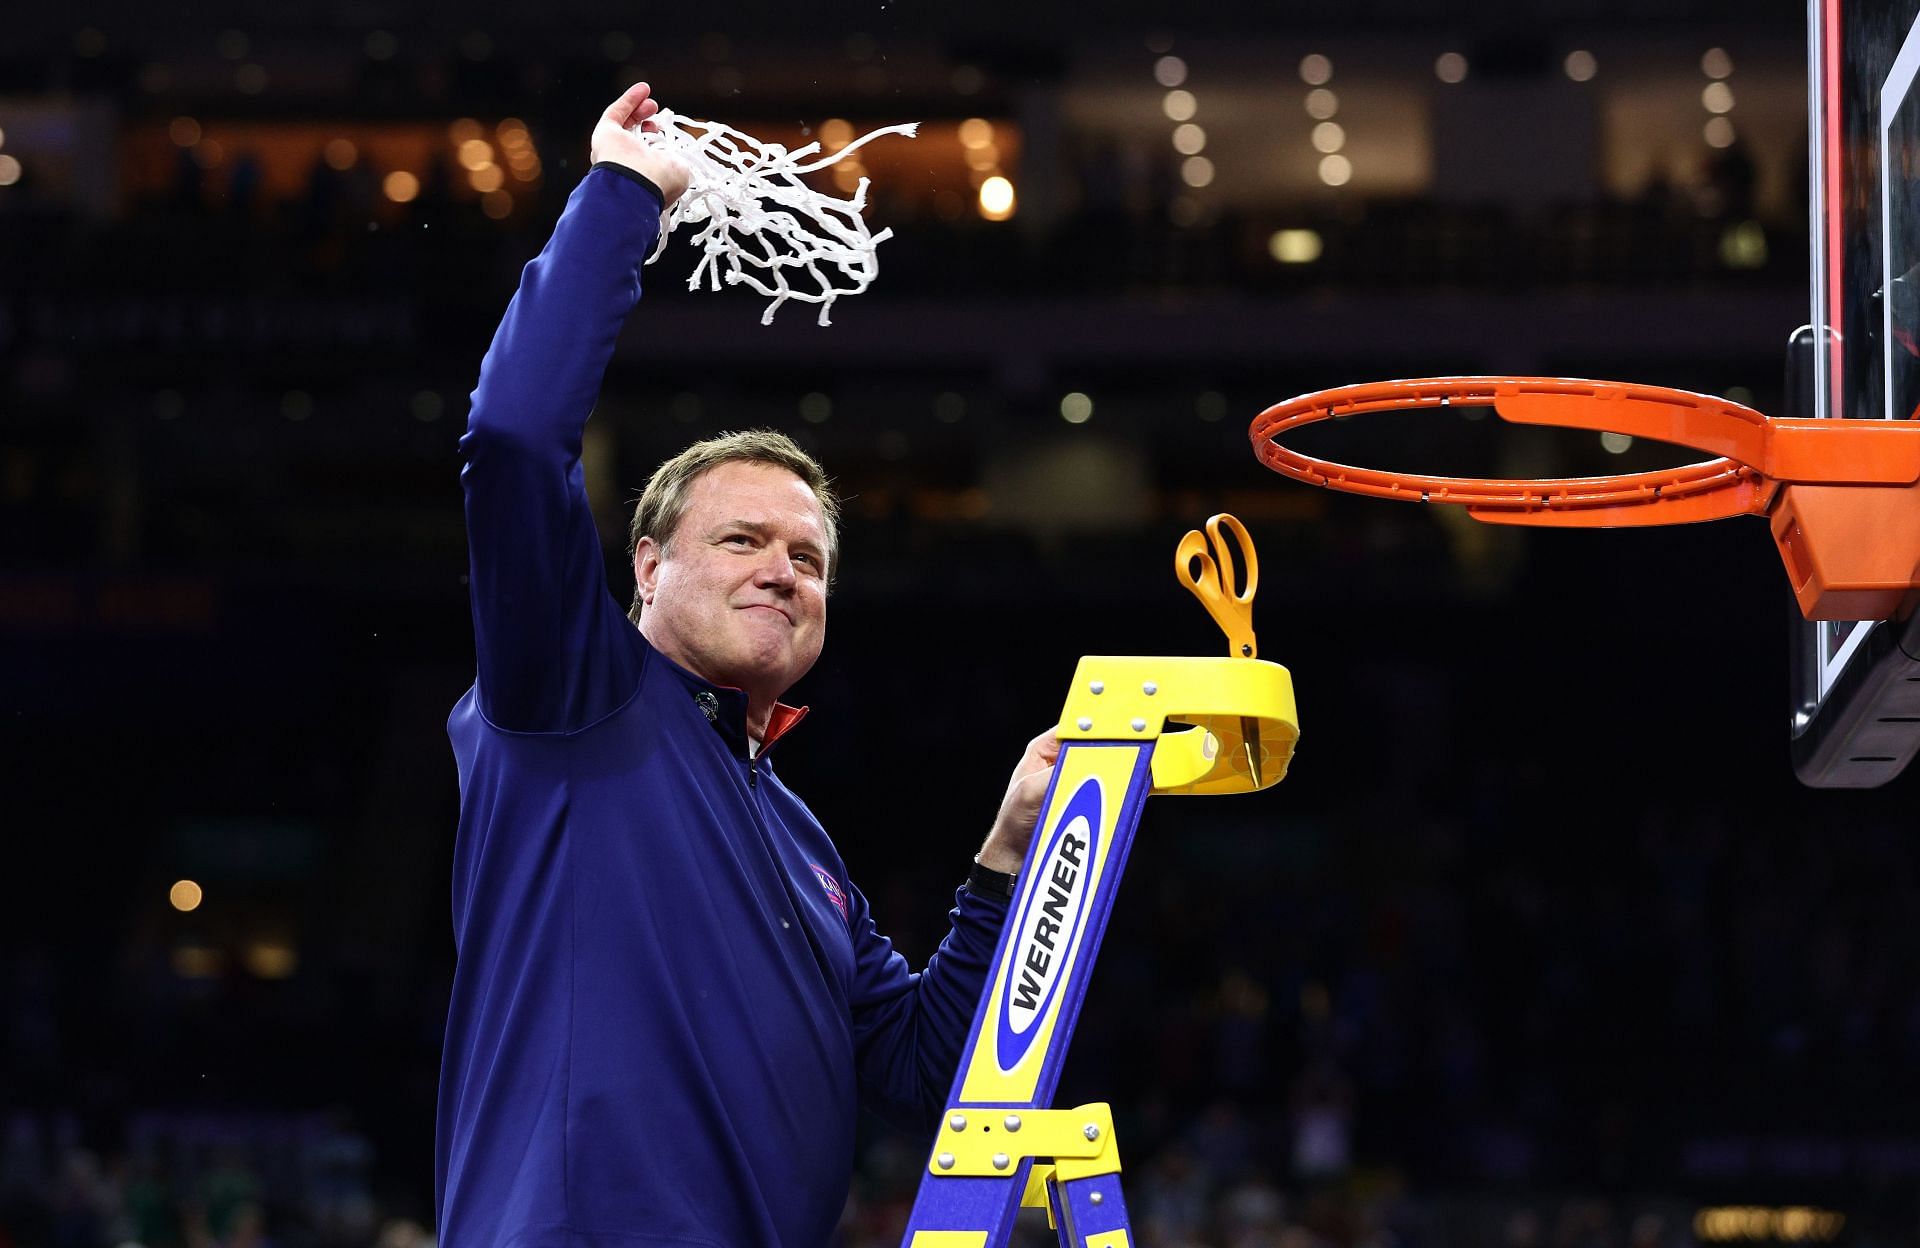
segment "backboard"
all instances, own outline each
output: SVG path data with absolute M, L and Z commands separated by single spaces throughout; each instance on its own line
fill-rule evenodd
M 1789 352 L 1786 416 L 1912 419 L 1920 407 L 1920 0 L 1808 0 L 1811 301 L 1809 326 L 1795 334 Z M 1820 787 L 1873 787 L 1897 776 L 1920 747 L 1920 618 L 1903 622 L 1796 622 L 1792 739 L 1795 768 L 1803 782 Z

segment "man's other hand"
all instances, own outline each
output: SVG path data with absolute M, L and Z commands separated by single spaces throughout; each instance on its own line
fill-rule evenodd
M 659 111 L 659 103 L 651 97 L 649 84 L 641 82 L 633 85 L 606 109 L 594 128 L 590 142 L 590 163 L 606 161 L 621 165 L 645 176 L 659 187 L 664 198 L 663 209 L 673 204 L 687 188 L 689 174 L 684 165 L 630 131 L 637 125 L 644 131 L 658 131 L 650 119 Z
M 1022 866 L 1061 747 L 1056 729 L 1050 728 L 1031 741 L 1013 773 L 993 828 L 979 854 L 980 864 L 989 870 L 1009 874 L 1018 872 Z

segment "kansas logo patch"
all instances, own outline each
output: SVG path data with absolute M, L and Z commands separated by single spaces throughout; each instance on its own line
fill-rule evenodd
M 847 896 L 840 883 L 820 865 L 810 863 L 809 866 L 823 889 L 829 901 L 839 912 L 844 922 L 850 922 Z

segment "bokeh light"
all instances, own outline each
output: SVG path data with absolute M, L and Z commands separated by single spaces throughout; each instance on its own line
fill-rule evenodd
M 487 167 L 493 163 L 493 147 L 484 139 L 475 138 L 461 142 L 457 150 L 457 158 L 462 167 L 470 171 Z
M 264 940 L 248 945 L 243 953 L 243 961 L 248 971 L 257 978 L 271 980 L 287 979 L 294 974 L 298 966 L 298 953 L 290 944 L 275 940 Z
M 984 180 L 978 192 L 978 206 L 981 215 L 991 221 L 1007 220 L 1013 213 L 1016 202 L 1015 188 L 1009 179 L 1002 175 L 995 175 Z
M 412 202 L 418 195 L 420 187 L 417 176 L 407 171 L 394 171 L 385 176 L 382 184 L 383 192 L 391 202 L 403 204 Z
M 1270 236 L 1268 243 L 1269 253 L 1276 262 L 1283 264 L 1308 264 L 1318 259 L 1324 250 L 1322 236 L 1315 230 L 1303 228 L 1289 228 L 1276 231 Z

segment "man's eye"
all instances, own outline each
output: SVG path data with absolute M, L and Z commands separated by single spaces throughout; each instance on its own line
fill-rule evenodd
M 739 545 L 747 545 L 751 543 L 751 539 L 747 535 L 741 534 L 734 534 L 723 538 L 723 542 Z

